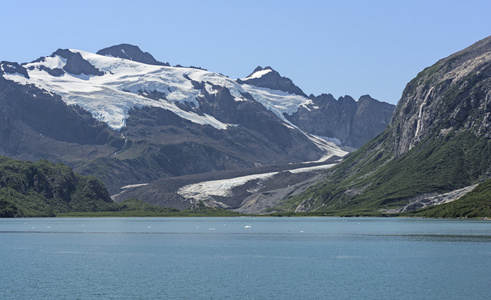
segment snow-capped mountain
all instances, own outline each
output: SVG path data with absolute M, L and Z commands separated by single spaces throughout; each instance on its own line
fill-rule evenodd
M 105 123 L 114 130 L 120 130 L 124 127 L 130 110 L 140 107 L 159 107 L 170 111 L 183 118 L 198 124 L 208 124 L 218 129 L 225 129 L 234 124 L 226 124 L 207 114 L 200 114 L 183 109 L 178 104 L 199 107 L 198 98 L 204 97 L 203 88 L 209 94 L 217 94 L 216 86 L 227 88 L 236 101 L 249 101 L 247 93 L 279 117 L 288 123 L 283 114 L 291 114 L 310 101 L 304 96 L 267 88 L 260 88 L 246 84 L 240 84 L 224 75 L 193 68 L 171 67 L 147 64 L 121 58 L 101 55 L 78 50 L 59 50 L 52 55 L 21 66 L 27 70 L 27 77 L 19 73 L 4 73 L 4 78 L 23 84 L 32 84 L 51 93 L 60 95 L 66 104 L 79 106 L 93 115 L 95 119 Z M 252 73 L 246 80 L 264 78 L 268 74 L 260 71 Z M 82 63 L 93 68 L 83 70 Z M 158 95 L 156 99 L 150 95 Z M 269 72 L 276 72 L 269 68 Z M 102 50 L 98 53 L 106 53 Z
M 350 139 L 339 138 L 334 131 L 320 130 L 309 132 L 305 120 L 310 112 L 316 112 L 320 100 L 312 96 L 308 97 L 289 79 L 281 76 L 271 68 L 258 68 L 246 78 L 234 80 L 223 75 L 194 67 L 173 66 L 158 61 L 151 55 L 132 45 L 123 44 L 99 50 L 96 54 L 74 49 L 60 49 L 49 56 L 24 64 L 0 62 L 0 154 L 18 158 L 34 160 L 44 158 L 69 164 L 81 173 L 94 175 L 102 179 L 112 193 L 118 191 L 121 186 L 148 182 L 166 177 L 207 172 L 218 170 L 249 168 L 260 165 L 314 161 L 334 155 L 341 156 L 347 153 L 329 140 L 339 140 L 340 144 Z M 346 115 L 345 124 L 351 124 L 353 115 Z M 370 132 L 371 137 L 379 132 Z M 316 124 L 317 129 L 323 124 Z

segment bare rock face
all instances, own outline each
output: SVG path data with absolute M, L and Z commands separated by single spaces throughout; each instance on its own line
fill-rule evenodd
M 357 148 L 360 147 L 369 141 L 374 137 L 384 131 L 390 122 L 396 106 L 371 98 L 368 94 L 360 97 L 357 103 L 357 109 L 352 119 L 351 130 L 347 144 Z
M 480 136 L 490 137 L 491 115 L 491 36 L 465 49 L 439 61 L 434 65 L 424 70 L 406 86 L 403 96 L 396 109 L 391 127 L 394 131 L 393 139 L 396 155 L 400 156 L 408 151 L 431 134 L 437 131 L 440 136 L 444 136 L 453 130 L 470 129 Z
M 287 118 L 301 129 L 319 136 L 334 138 L 338 139 L 341 145 L 356 148 L 360 147 L 385 129 L 390 121 L 395 106 L 387 103 L 381 102 L 372 98 L 368 95 L 362 96 L 357 102 L 350 96 L 341 97 L 337 100 L 330 94 L 323 94 L 319 96 L 310 96 L 311 104 L 305 107 L 300 107 L 298 111 Z

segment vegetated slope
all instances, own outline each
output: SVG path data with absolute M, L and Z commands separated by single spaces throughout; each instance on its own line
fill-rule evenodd
M 344 161 L 329 172 L 326 180 L 314 186 L 298 197 L 286 199 L 278 210 L 316 211 L 334 214 L 372 214 L 382 211 L 396 210 L 411 202 L 422 201 L 431 196 L 458 189 L 486 180 L 491 175 L 491 78 L 491 36 L 461 51 L 439 61 L 434 65 L 424 70 L 407 85 L 390 124 L 386 130 L 357 151 L 347 156 Z
M 61 164 L 55 164 L 45 160 L 41 160 L 34 163 L 15 160 L 0 156 L 0 217 L 21 217 L 54 216 L 58 213 L 71 212 L 86 212 L 119 210 L 119 205 L 113 202 L 104 186 L 100 181 L 93 177 L 82 176 L 74 173 L 68 166 Z

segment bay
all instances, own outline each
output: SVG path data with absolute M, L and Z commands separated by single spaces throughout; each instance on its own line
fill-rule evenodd
M 491 283 L 491 221 L 400 218 L 339 218 L 305 217 L 300 218 L 236 217 L 232 218 L 58 218 L 0 219 L 0 299 L 300 299 L 488 299 Z

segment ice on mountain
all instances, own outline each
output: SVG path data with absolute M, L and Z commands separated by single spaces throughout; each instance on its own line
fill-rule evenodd
M 193 112 L 186 112 L 172 102 L 187 102 L 199 107 L 197 99 L 202 95 L 201 89 L 196 87 L 196 82 L 201 83 L 208 93 L 212 94 L 218 92 L 212 87 L 215 85 L 227 88 L 236 101 L 247 101 L 243 95 L 247 93 L 274 113 L 286 123 L 291 123 L 284 117 L 284 113 L 291 114 L 297 111 L 299 106 L 305 104 L 309 101 L 306 97 L 275 90 L 255 87 L 245 84 L 241 84 L 223 75 L 199 69 L 189 68 L 180 68 L 140 63 L 126 59 L 100 55 L 78 50 L 70 49 L 71 53 L 79 53 L 83 58 L 105 75 L 99 76 L 77 75 L 66 73 L 56 77 L 49 74 L 41 66 L 51 69 L 63 69 L 68 59 L 55 55 L 35 62 L 29 63 L 24 66 L 28 71 L 30 79 L 13 74 L 5 75 L 10 79 L 23 84 L 33 84 L 52 93 L 60 95 L 67 104 L 80 106 L 89 112 L 98 120 L 104 122 L 114 130 L 121 130 L 124 126 L 129 113 L 134 107 L 160 107 L 169 110 L 186 119 L 199 124 L 209 124 L 218 129 L 225 129 L 229 126 L 208 115 L 199 115 Z M 157 101 L 144 97 L 141 92 L 155 92 L 163 94 L 164 98 Z M 269 67 L 250 75 L 260 77 L 272 71 Z

